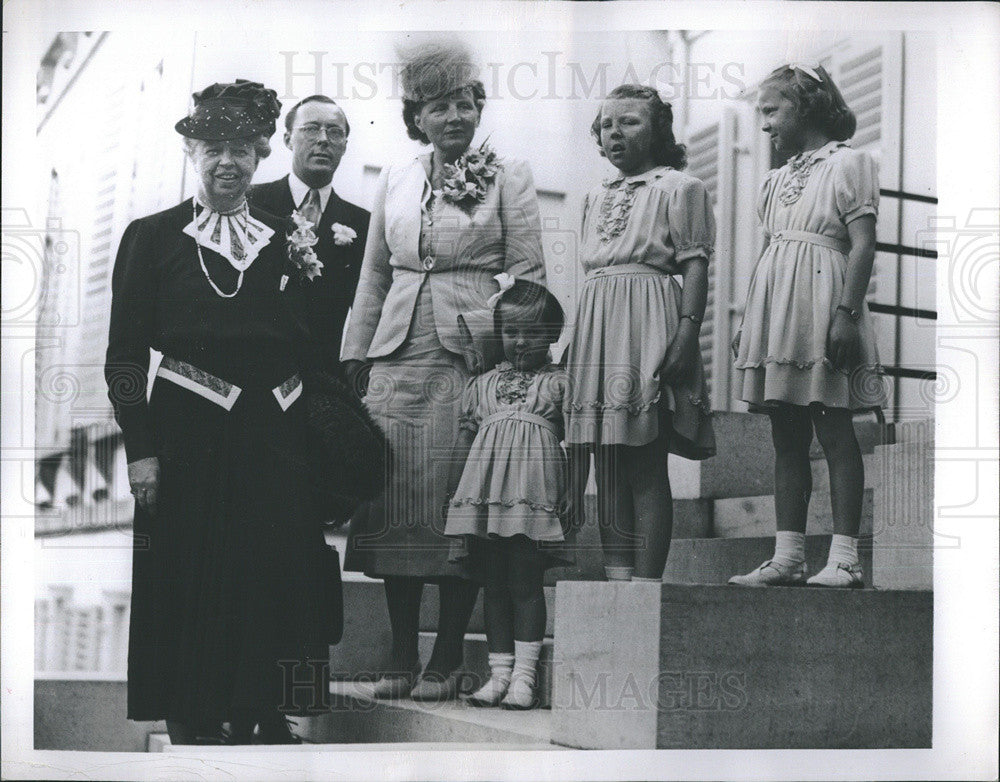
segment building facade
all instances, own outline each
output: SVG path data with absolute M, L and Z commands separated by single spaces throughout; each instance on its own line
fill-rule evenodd
M 38 175 L 46 184 L 36 213 L 46 216 L 45 259 L 38 313 L 36 356 L 37 536 L 130 526 L 131 507 L 124 454 L 107 400 L 102 372 L 110 304 L 110 277 L 119 238 L 129 220 L 169 207 L 194 192 L 174 124 L 187 110 L 191 92 L 215 81 L 251 77 L 277 89 L 286 109 L 306 95 L 322 91 L 342 103 L 353 130 L 334 185 L 345 198 L 368 207 L 377 174 L 387 163 L 412 156 L 420 148 L 405 137 L 392 67 L 398 59 L 390 35 L 366 33 L 332 36 L 318 32 L 297 32 L 285 42 L 204 32 L 167 35 L 84 32 L 57 35 L 40 65 L 38 83 Z M 583 280 L 577 253 L 583 195 L 611 171 L 589 132 L 602 95 L 625 80 L 653 84 L 674 104 L 676 137 L 688 145 L 689 171 L 706 182 L 715 204 L 718 238 L 702 344 L 715 409 L 744 409 L 732 396 L 729 343 L 739 323 L 743 298 L 763 240 L 753 207 L 761 180 L 776 161 L 755 112 L 756 84 L 788 55 L 787 39 L 726 31 L 555 35 L 538 31 L 512 37 L 474 32 L 467 36 L 481 61 L 488 96 L 480 133 L 503 154 L 527 159 L 534 172 L 543 222 L 543 242 L 550 285 L 570 313 Z M 922 243 L 935 214 L 936 149 L 933 42 L 917 35 L 891 32 L 877 35 L 818 35 L 799 47 L 801 59 L 824 62 L 859 118 L 854 146 L 871 151 L 880 162 L 882 195 L 876 264 L 869 298 L 892 391 L 888 419 L 929 418 L 933 413 L 935 288 L 934 253 Z M 291 156 L 277 133 L 272 141 L 273 154 L 261 164 L 255 181 L 275 179 L 288 171 Z

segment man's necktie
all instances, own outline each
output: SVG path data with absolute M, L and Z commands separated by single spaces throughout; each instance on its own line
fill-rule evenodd
M 302 215 L 310 220 L 317 227 L 322 213 L 320 199 L 320 194 L 318 190 L 311 187 L 299 210 Z

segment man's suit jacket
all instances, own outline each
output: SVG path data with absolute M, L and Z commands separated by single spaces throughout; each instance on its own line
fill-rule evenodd
M 316 231 L 319 240 L 314 249 L 320 261 L 324 264 L 321 275 L 306 284 L 309 326 L 324 368 L 334 371 L 338 369 L 344 324 L 356 290 L 366 243 L 370 212 L 339 197 L 336 192 L 332 191 Z M 252 204 L 277 216 L 288 217 L 296 209 L 288 182 L 288 175 L 278 180 L 252 186 L 247 196 Z M 349 245 L 335 245 L 332 228 L 335 222 L 350 227 L 358 234 Z

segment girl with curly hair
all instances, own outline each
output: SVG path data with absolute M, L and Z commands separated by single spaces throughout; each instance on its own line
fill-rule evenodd
M 594 452 L 597 476 L 599 527 L 608 579 L 661 581 L 672 530 L 672 499 L 667 470 L 668 451 L 703 460 L 715 451 L 698 336 L 707 298 L 708 264 L 713 251 L 715 222 L 704 183 L 680 170 L 685 164 L 685 149 L 673 139 L 671 107 L 650 87 L 623 84 L 608 95 L 591 127 L 600 151 L 618 172 L 588 194 L 585 202 L 581 256 L 587 276 L 580 298 L 568 360 L 567 443 Z M 672 276 L 683 276 L 683 289 Z
M 862 587 L 856 540 L 860 524 L 864 484 L 863 462 L 852 424 L 852 411 L 880 406 L 883 394 L 872 325 L 865 301 L 874 259 L 879 190 L 876 163 L 868 153 L 851 149 L 846 142 L 855 130 L 855 118 L 828 73 L 820 66 L 785 65 L 772 72 L 761 85 L 758 103 L 765 131 L 778 151 L 792 155 L 786 164 L 766 175 L 757 206 L 768 242 L 751 279 L 742 327 L 733 342 L 737 389 L 753 411 L 770 414 L 775 455 L 775 498 L 777 529 L 775 555 L 750 573 L 730 578 L 732 584 L 752 586 L 801 584 L 830 587 Z M 809 450 L 814 430 L 829 465 L 834 532 L 827 566 L 806 581 L 805 532 L 811 481 Z

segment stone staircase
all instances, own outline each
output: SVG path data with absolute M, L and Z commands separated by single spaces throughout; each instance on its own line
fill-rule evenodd
M 736 444 L 710 461 L 671 464 L 676 513 L 673 544 L 662 584 L 604 582 L 592 489 L 575 567 L 549 572 L 545 594 L 548 618 L 538 677 L 541 708 L 524 713 L 472 707 L 462 700 L 438 704 L 373 700 L 368 685 L 388 666 L 389 626 L 382 583 L 354 573 L 344 573 L 345 640 L 331 650 L 331 713 L 299 721 L 296 730 L 307 743 L 287 750 L 297 753 L 317 744 L 337 744 L 339 749 L 438 749 L 873 748 L 930 746 L 933 606 L 931 552 L 939 542 L 932 530 L 933 428 L 928 421 L 895 426 L 886 445 L 875 422 L 857 421 L 867 481 L 860 551 L 866 589 L 834 591 L 801 587 L 746 589 L 724 586 L 730 575 L 752 569 L 771 554 L 773 542 L 773 464 L 767 420 L 760 416 L 718 413 L 715 422 L 719 442 Z M 813 447 L 814 485 L 806 543 L 807 565 L 812 573 L 824 565 L 831 531 L 828 478 L 821 452 Z M 476 607 L 466 636 L 463 689 L 473 691 L 489 674 L 481 602 Z M 427 586 L 421 611 L 420 656 L 430 658 L 438 610 L 436 587 Z M 150 749 L 172 750 L 162 736 L 150 741 Z M 330 536 L 342 552 L 346 541 Z
M 721 412 L 715 416 L 718 442 L 737 444 L 710 461 L 671 463 L 676 512 L 674 538 L 662 585 L 604 583 L 593 490 L 588 493 L 588 524 L 580 535 L 576 566 L 549 571 L 546 589 L 548 621 L 539 674 L 541 709 L 525 713 L 472 708 L 462 702 L 430 705 L 371 701 L 359 680 L 375 678 L 387 665 L 389 630 L 381 582 L 345 573 L 345 640 L 331 651 L 334 712 L 308 726 L 309 740 L 320 742 L 488 742 L 495 747 L 545 747 L 549 741 L 562 746 L 588 748 L 913 747 L 930 746 L 933 605 L 930 578 L 933 434 L 930 422 L 897 425 L 889 430 L 894 444 L 882 444 L 883 432 L 873 420 L 855 423 L 866 465 L 866 491 L 859 551 L 867 588 L 846 593 L 803 588 L 748 590 L 722 586 L 733 573 L 748 572 L 773 551 L 773 455 L 765 417 Z M 814 488 L 807 531 L 807 567 L 814 573 L 825 564 L 830 534 L 829 481 L 821 450 L 813 443 Z M 489 675 L 481 603 L 472 617 L 465 645 L 465 687 L 470 691 Z M 421 616 L 420 658 L 429 659 L 437 613 L 436 589 L 427 586 Z
M 671 463 L 675 503 L 674 538 L 662 584 L 604 582 L 593 492 L 574 567 L 549 572 L 545 592 L 548 618 L 540 668 L 540 709 L 526 712 L 473 708 L 461 701 L 442 704 L 374 701 L 364 687 L 387 668 L 390 633 L 382 583 L 357 574 L 344 574 L 345 639 L 331 650 L 332 708 L 329 714 L 296 721 L 307 744 L 286 749 L 298 753 L 318 744 L 336 744 L 338 749 L 415 749 L 854 748 L 927 747 L 931 741 L 933 550 L 954 544 L 933 531 L 933 427 L 929 421 L 894 425 L 886 445 L 875 422 L 856 422 L 866 464 L 866 495 L 860 552 L 868 589 L 833 591 L 803 588 L 742 589 L 723 585 L 731 574 L 749 570 L 771 555 L 774 526 L 772 504 L 773 463 L 767 421 L 758 415 L 716 414 L 717 440 L 730 446 L 711 461 Z M 35 747 L 173 751 L 158 725 L 124 723 L 125 681 L 80 682 L 36 680 Z M 831 531 L 827 471 L 818 448 L 813 448 L 814 490 L 807 533 L 807 565 L 814 572 L 824 564 Z M 465 688 L 474 690 L 489 673 L 481 603 L 475 609 L 465 641 Z M 427 586 L 421 612 L 420 659 L 429 660 L 438 612 L 436 587 Z M 76 711 L 60 707 L 71 688 Z M 82 735 L 95 723 L 107 729 L 100 735 Z M 345 540 L 330 536 L 343 553 Z

